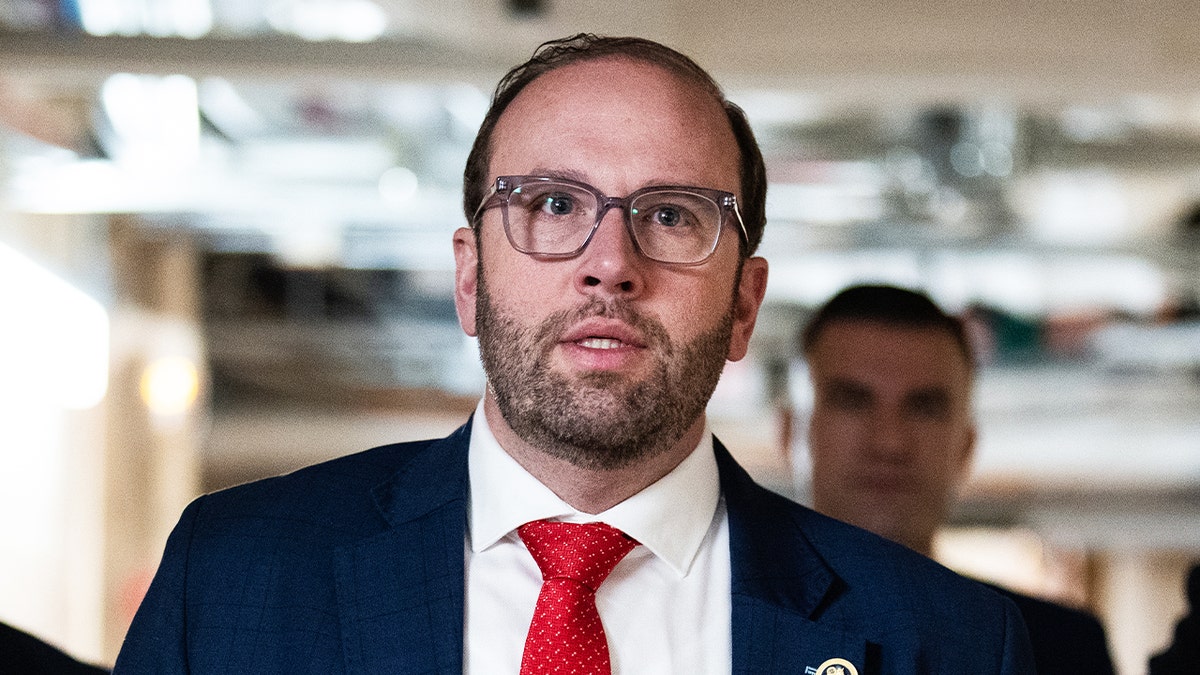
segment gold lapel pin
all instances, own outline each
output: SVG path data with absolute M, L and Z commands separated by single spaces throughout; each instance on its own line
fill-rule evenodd
M 817 675 L 858 675 L 858 671 L 854 665 L 846 659 L 838 658 L 832 658 L 822 663 L 816 670 Z

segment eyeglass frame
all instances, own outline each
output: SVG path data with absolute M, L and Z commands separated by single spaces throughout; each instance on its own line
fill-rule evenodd
M 609 210 L 620 207 L 626 230 L 634 247 L 641 256 L 658 264 L 680 266 L 694 266 L 703 264 L 709 260 L 718 248 L 727 219 L 726 212 L 732 212 L 740 233 L 742 245 L 749 246 L 749 235 L 741 215 L 736 196 L 730 192 L 713 188 L 677 185 L 653 185 L 640 188 L 623 197 L 610 197 L 588 183 L 565 178 L 535 175 L 505 175 L 497 177 L 490 192 L 483 199 L 473 215 L 472 225 L 477 228 L 481 223 L 481 216 L 484 211 L 498 205 L 503 207 L 503 224 L 506 236 L 513 249 L 525 255 L 555 259 L 569 259 L 582 254 L 594 237 L 597 230 Z M 596 218 L 582 244 L 572 251 L 564 253 L 547 253 L 527 251 L 515 243 L 509 228 L 507 196 L 511 193 L 511 184 L 542 182 L 558 183 L 579 188 L 593 195 L 597 206 Z M 711 248 L 702 259 L 691 262 L 676 262 L 659 260 L 648 255 L 642 248 L 633 229 L 631 202 L 641 195 L 658 191 L 676 191 L 693 193 L 710 200 L 718 207 L 720 218 L 716 237 Z

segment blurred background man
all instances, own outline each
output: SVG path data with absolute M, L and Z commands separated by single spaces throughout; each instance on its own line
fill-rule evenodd
M 1181 675 L 1200 672 L 1200 616 L 1197 612 L 1200 607 L 1200 563 L 1196 563 L 1190 570 L 1185 590 L 1189 611 L 1176 624 L 1172 643 L 1163 651 L 1153 656 L 1149 661 L 1149 675 Z
M 24 675 L 105 675 L 108 670 L 79 661 L 64 651 L 35 636 L 0 621 L 0 672 Z
M 969 474 L 977 432 L 971 406 L 975 368 L 972 348 L 961 320 L 944 312 L 925 294 L 882 284 L 847 287 L 818 309 L 802 333 L 801 344 L 811 377 L 815 397 L 809 431 L 813 505 L 818 511 L 866 529 L 930 556 L 935 533 L 947 518 L 958 488 Z M 1017 603 L 1028 625 L 1039 672 L 1114 673 L 1104 630 L 1094 615 L 999 588 Z

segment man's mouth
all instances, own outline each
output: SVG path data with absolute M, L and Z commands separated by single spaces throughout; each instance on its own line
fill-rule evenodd
M 584 348 L 603 350 L 618 349 L 626 345 L 625 343 L 618 339 L 598 337 L 589 337 L 577 341 L 577 344 Z
M 894 493 L 895 492 L 913 492 L 918 484 L 908 476 L 901 474 L 875 474 L 867 473 L 860 477 L 859 484 L 873 491 Z
M 602 318 L 590 318 L 584 320 L 561 335 L 560 342 L 572 344 L 582 348 L 596 350 L 613 350 L 646 347 L 646 342 L 636 329 L 625 323 Z

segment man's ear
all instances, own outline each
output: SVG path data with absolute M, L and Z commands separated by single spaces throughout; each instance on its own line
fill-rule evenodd
M 768 263 L 764 257 L 750 257 L 744 262 L 740 281 L 734 296 L 733 317 L 733 328 L 727 360 L 736 361 L 745 357 L 761 305 L 765 296 L 768 273 Z
M 455 303 L 460 325 L 466 334 L 473 337 L 477 335 L 476 328 L 476 299 L 478 284 L 478 245 L 474 231 L 469 228 L 463 227 L 456 230 L 453 236 L 453 249 L 455 260 Z

